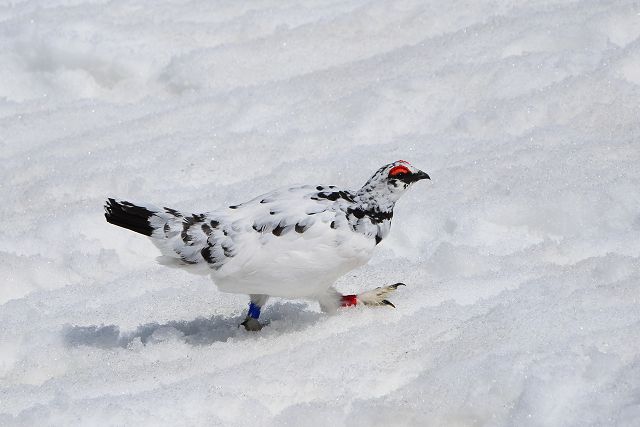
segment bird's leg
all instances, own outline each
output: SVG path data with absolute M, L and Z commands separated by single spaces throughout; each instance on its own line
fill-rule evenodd
M 266 303 L 269 297 L 268 295 L 250 295 L 250 299 L 249 310 L 245 319 L 241 324 L 246 330 L 251 331 L 257 331 L 261 330 L 263 326 L 258 320 L 260 313 L 261 309 Z
M 396 290 L 400 286 L 406 286 L 402 283 L 396 283 L 396 284 L 380 287 L 354 295 L 342 295 L 341 300 L 341 306 L 344 307 L 353 306 L 359 304 L 370 306 L 378 306 L 387 305 L 395 308 L 394 304 L 390 302 L 387 298 L 388 295 Z
M 334 288 L 330 288 L 326 294 L 322 295 L 319 299 L 320 306 L 323 312 L 334 313 L 340 307 L 346 307 L 358 305 L 375 306 L 387 306 L 396 307 L 386 298 L 390 293 L 394 291 L 400 286 L 406 286 L 402 283 L 396 283 L 396 284 L 380 287 L 357 294 L 347 295 L 343 295 L 337 292 Z

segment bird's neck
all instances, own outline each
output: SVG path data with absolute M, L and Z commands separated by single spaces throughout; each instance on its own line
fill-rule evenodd
M 370 212 L 374 214 L 380 213 L 392 215 L 396 200 L 389 194 L 379 191 L 374 186 L 370 186 L 367 182 L 356 194 L 354 198 L 354 206 L 365 212 Z
M 376 245 L 382 241 L 388 234 L 390 230 L 393 213 L 393 209 L 395 202 L 386 198 L 376 197 L 376 193 L 364 190 L 357 193 L 353 199 L 354 201 L 347 209 L 347 217 L 350 225 L 353 230 L 375 239 Z

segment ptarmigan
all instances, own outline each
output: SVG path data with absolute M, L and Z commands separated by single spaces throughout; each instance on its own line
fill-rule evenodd
M 163 264 L 181 267 L 191 272 L 210 275 L 220 291 L 250 295 L 249 311 L 243 324 L 247 330 L 259 330 L 262 326 L 258 321 L 261 308 L 270 296 L 318 300 L 323 311 L 331 312 L 342 306 L 357 305 L 393 305 L 385 297 L 402 283 L 373 289 L 356 295 L 341 295 L 332 286 L 336 279 L 353 269 L 367 263 L 376 247 L 389 233 L 395 203 L 412 184 L 429 176 L 402 159 L 382 167 L 357 191 L 344 190 L 332 185 L 298 186 L 271 191 L 244 203 L 200 214 L 185 213 L 170 209 L 108 198 L 105 216 L 109 223 L 149 236 L 162 253 L 158 260 Z

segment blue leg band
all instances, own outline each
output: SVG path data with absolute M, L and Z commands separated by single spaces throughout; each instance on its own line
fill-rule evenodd
M 260 315 L 260 307 L 254 304 L 255 303 L 250 303 L 249 307 L 248 316 L 255 319 L 258 319 Z

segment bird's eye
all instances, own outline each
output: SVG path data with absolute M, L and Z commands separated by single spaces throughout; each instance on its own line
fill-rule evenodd
M 410 174 L 410 170 L 407 167 L 400 165 L 392 168 L 389 172 L 389 177 L 397 177 Z

